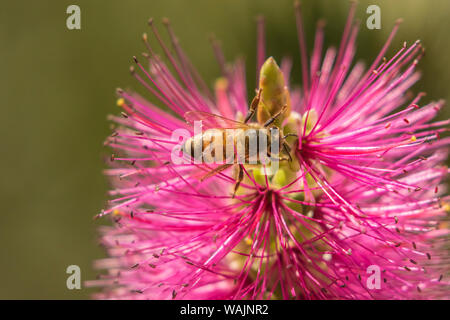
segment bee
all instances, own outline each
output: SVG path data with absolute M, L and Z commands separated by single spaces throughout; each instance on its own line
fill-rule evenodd
M 283 106 L 279 111 L 262 124 L 258 122 L 249 122 L 257 112 L 261 97 L 262 89 L 260 89 L 250 105 L 249 112 L 242 122 L 233 120 L 217 115 L 206 112 L 198 111 L 190 111 L 185 113 L 184 117 L 187 122 L 193 125 L 195 121 L 201 121 L 203 127 L 207 127 L 207 130 L 188 139 L 182 144 L 182 152 L 192 159 L 197 159 L 199 155 L 202 159 L 214 157 L 214 160 L 222 164 L 210 171 L 199 180 L 202 181 L 219 173 L 235 165 L 239 167 L 234 187 L 233 198 L 238 188 L 244 177 L 243 163 L 249 163 L 251 158 L 253 158 L 253 164 L 262 165 L 266 159 L 281 161 L 292 160 L 290 152 L 291 148 L 286 141 L 287 136 L 298 136 L 291 133 L 280 137 L 281 130 L 274 123 L 287 109 L 287 105 Z M 279 131 L 276 135 L 276 150 L 283 150 L 288 156 L 288 158 L 281 156 L 279 151 L 275 157 L 272 152 L 273 146 L 272 134 L 271 130 Z M 255 136 L 262 132 L 268 136 L 262 140 L 267 143 L 256 143 L 253 154 L 250 153 L 251 148 L 249 148 L 250 141 L 261 141 Z M 218 145 L 222 147 L 222 150 L 216 150 L 215 147 L 216 138 L 220 140 Z M 237 154 L 237 150 L 243 151 L 243 154 Z M 229 158 L 231 149 L 232 160 Z M 237 130 L 227 130 L 229 129 L 239 129 Z

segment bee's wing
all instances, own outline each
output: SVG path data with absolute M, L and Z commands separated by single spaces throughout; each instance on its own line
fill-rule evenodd
M 194 125 L 194 121 L 201 121 L 202 126 L 206 128 L 222 128 L 226 129 L 243 128 L 249 128 L 246 124 L 217 115 L 206 112 L 200 111 L 189 111 L 184 114 L 184 118 L 189 124 Z

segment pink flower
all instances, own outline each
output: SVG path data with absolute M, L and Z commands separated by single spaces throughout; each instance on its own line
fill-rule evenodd
M 223 73 L 212 93 L 181 49 L 169 23 L 165 21 L 174 54 L 162 40 L 151 20 L 153 39 L 160 44 L 169 64 L 155 53 L 144 33 L 143 39 L 148 51 L 144 56 L 148 69 L 135 57 L 138 68 L 131 73 L 152 95 L 154 103 L 131 91 L 117 90 L 123 117 L 111 116 L 118 126 L 106 143 L 114 150 L 107 173 L 113 184 L 109 206 L 99 216 L 110 215 L 116 226 L 101 228 L 101 242 L 108 250 L 109 258 L 97 261 L 95 266 L 109 272 L 89 284 L 105 286 L 96 298 L 153 299 L 424 299 L 449 298 L 448 264 L 448 213 L 450 206 L 443 181 L 449 172 L 444 163 L 448 153 L 449 137 L 439 137 L 446 132 L 449 121 L 431 122 L 443 105 L 443 101 L 420 103 L 424 94 L 410 95 L 408 90 L 419 78 L 416 66 L 423 53 L 420 43 L 404 44 L 392 58 L 383 58 L 398 28 L 397 24 L 372 65 L 367 69 L 359 62 L 352 66 L 358 26 L 353 23 L 355 8 L 351 7 L 339 49 L 329 48 L 322 57 L 323 23 L 319 23 L 310 60 L 306 47 L 299 5 L 296 12 L 302 67 L 302 89 L 289 86 L 290 59 L 283 60 L 280 69 L 273 58 L 266 59 L 263 21 L 258 22 L 258 52 L 259 86 L 262 90 L 257 117 L 261 124 L 286 106 L 288 110 L 275 121 L 287 136 L 291 160 L 282 162 L 277 172 L 268 172 L 264 165 L 242 165 L 244 176 L 234 198 L 235 169 L 221 171 L 207 179 L 202 179 L 214 166 L 203 164 L 174 164 L 171 155 L 178 142 L 172 140 L 172 132 L 178 129 L 193 130 L 183 119 L 187 111 L 203 111 L 242 122 L 249 109 L 243 61 L 227 66 L 216 41 L 213 46 Z

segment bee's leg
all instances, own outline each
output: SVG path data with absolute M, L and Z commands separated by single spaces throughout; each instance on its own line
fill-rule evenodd
M 287 141 L 283 141 L 282 145 L 284 150 L 288 155 L 289 156 L 289 160 L 292 161 L 292 157 L 290 152 L 291 150 L 291 149 L 287 143 L 285 142 Z
M 225 170 L 234 164 L 225 164 L 220 166 L 210 171 L 200 179 L 201 182 L 221 172 Z
M 282 114 L 287 110 L 287 105 L 284 105 L 281 110 L 274 115 L 268 120 L 266 122 L 264 125 L 264 127 L 268 127 L 269 126 Z
M 237 165 L 239 166 L 238 177 L 235 184 L 234 189 L 234 190 L 232 198 L 234 198 L 238 189 L 240 184 L 242 181 L 244 177 L 244 172 L 243 168 L 241 164 Z
M 298 138 L 298 135 L 294 133 L 288 133 L 282 138 L 283 140 L 283 144 L 282 142 L 283 148 L 288 154 L 291 161 L 292 161 L 291 151 L 291 147 L 286 143 L 286 138 L 289 137 L 296 137 Z M 297 140 L 298 143 L 298 139 Z
M 294 133 L 289 133 L 287 134 L 282 138 L 285 139 L 288 137 L 289 137 L 293 136 L 298 138 L 298 135 Z
M 260 101 L 262 89 L 259 89 L 257 94 L 252 101 L 250 106 L 249 111 L 245 118 L 244 123 L 248 123 L 250 120 L 254 115 L 257 110 Z
M 278 157 L 273 156 L 272 154 L 268 152 L 267 155 L 270 160 L 275 161 L 275 160 L 280 161 L 288 161 L 289 159 L 290 158 L 282 157 L 278 156 Z

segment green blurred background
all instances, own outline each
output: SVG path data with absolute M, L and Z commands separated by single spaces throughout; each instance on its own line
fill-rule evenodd
M 156 0 L 146 1 L 90 0 L 78 1 L 54 0 L 28 1 L 4 1 L 0 15 L 0 50 L 1 160 L 0 188 L 2 212 L 0 219 L 0 299 L 73 299 L 88 298 L 93 289 L 71 290 L 66 289 L 66 266 L 73 264 L 81 266 L 83 281 L 94 278 L 95 274 L 91 267 L 93 260 L 105 255 L 96 243 L 96 229 L 101 222 L 93 222 L 92 217 L 102 209 L 106 199 L 107 182 L 102 175 L 103 158 L 108 152 L 102 145 L 104 138 L 110 133 L 106 115 L 118 112 L 115 102 L 115 87 L 140 87 L 127 72 L 133 55 L 139 55 L 144 49 L 140 39 L 142 32 L 147 31 L 147 18 L 154 17 L 159 24 L 162 17 L 169 17 L 181 43 L 208 83 L 212 84 L 219 72 L 207 38 L 212 32 L 221 40 L 228 60 L 242 55 L 247 61 L 248 87 L 255 88 L 255 17 L 259 14 L 266 16 L 268 53 L 278 59 L 286 54 L 295 58 L 294 81 L 299 82 L 299 61 L 292 1 L 248 0 L 213 1 L 209 0 Z M 398 49 L 404 41 L 422 40 L 428 52 L 418 67 L 424 72 L 423 80 L 414 88 L 416 92 L 424 89 L 428 94 L 424 101 L 449 97 L 450 0 L 388 0 L 382 1 L 359 1 L 357 16 L 362 22 L 357 57 L 371 63 L 398 17 L 405 19 L 392 47 Z M 348 0 L 303 0 L 309 49 L 312 45 L 315 21 L 321 17 L 327 20 L 326 45 L 338 45 L 349 5 Z M 369 4 L 378 4 L 381 9 L 381 30 L 369 30 L 365 27 L 366 9 Z M 67 30 L 66 25 L 66 7 L 75 3 L 81 7 L 81 30 Z M 445 119 L 450 113 L 448 108 L 440 116 Z

